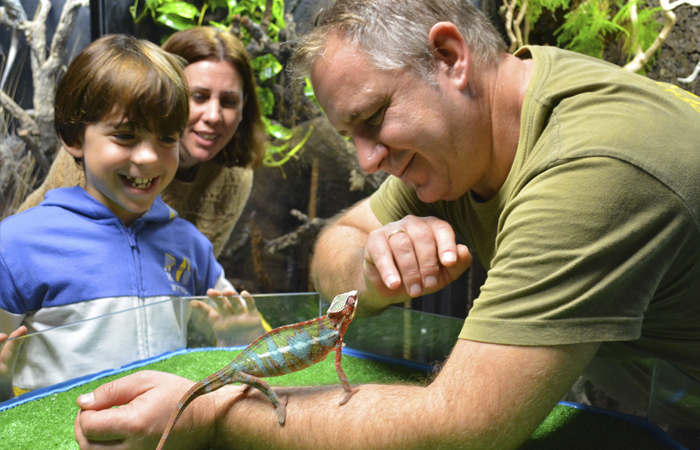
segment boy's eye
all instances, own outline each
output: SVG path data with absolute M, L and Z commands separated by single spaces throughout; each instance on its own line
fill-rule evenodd
M 112 135 L 116 140 L 124 142 L 132 141 L 135 139 L 135 135 L 130 133 L 116 133 Z
M 178 137 L 174 136 L 160 136 L 159 141 L 163 144 L 169 146 L 171 146 L 178 143 Z

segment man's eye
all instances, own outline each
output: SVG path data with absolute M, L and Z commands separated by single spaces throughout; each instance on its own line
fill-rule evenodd
M 386 108 L 382 107 L 378 110 L 371 116 L 365 121 L 367 125 L 372 126 L 380 126 L 383 121 Z

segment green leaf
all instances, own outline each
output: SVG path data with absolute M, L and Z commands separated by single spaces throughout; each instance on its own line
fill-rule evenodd
M 274 0 L 272 8 L 272 16 L 274 21 L 279 28 L 285 28 L 286 24 L 284 18 L 284 0 Z
M 268 134 L 269 134 L 277 139 L 284 140 L 288 140 L 292 138 L 293 134 L 291 130 L 279 124 L 272 124 L 271 121 L 267 127 Z
M 279 73 L 283 67 L 272 54 L 267 54 L 258 57 L 252 60 L 251 64 L 253 68 L 257 73 L 261 82 L 270 79 Z
M 258 86 L 256 90 L 258 95 L 261 107 L 261 111 L 263 116 L 268 116 L 272 115 L 274 108 L 274 95 L 272 91 L 268 88 L 260 87 Z
M 229 8 L 229 2 L 226 0 L 209 0 L 209 3 L 212 9 L 223 8 Z
M 305 96 L 315 100 L 315 91 L 314 93 L 313 87 L 308 77 L 306 77 L 305 80 L 304 94 Z
M 193 27 L 197 25 L 195 21 L 181 17 L 181 16 L 173 14 L 163 14 L 157 18 L 156 22 L 176 30 L 179 31 L 185 30 Z
M 284 164 L 299 152 L 308 140 L 313 130 L 313 126 L 310 126 L 309 129 L 303 139 L 293 148 L 278 160 L 273 157 L 282 153 L 289 146 L 286 144 L 280 147 L 269 145 L 264 159 L 263 164 L 269 167 L 277 167 Z
M 226 25 L 222 23 L 213 21 L 209 21 L 208 25 L 213 26 L 222 31 L 224 31 L 228 29 L 229 27 Z
M 166 15 L 175 15 L 179 16 L 183 18 L 192 19 L 199 15 L 199 11 L 196 7 L 191 4 L 184 2 L 168 2 L 157 8 L 157 12 Z

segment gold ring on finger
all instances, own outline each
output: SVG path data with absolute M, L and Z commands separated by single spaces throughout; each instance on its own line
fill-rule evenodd
M 398 233 L 407 233 L 406 230 L 402 229 L 397 229 L 393 231 L 387 236 L 387 242 L 393 236 Z

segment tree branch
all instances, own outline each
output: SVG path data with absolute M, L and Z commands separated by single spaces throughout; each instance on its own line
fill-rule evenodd
M 318 218 L 310 219 L 304 214 L 297 210 L 293 209 L 289 212 L 304 223 L 292 232 L 270 241 L 266 242 L 263 248 L 264 253 L 271 255 L 279 252 L 289 247 L 297 245 L 301 242 L 308 241 L 309 237 L 315 236 L 322 227 L 326 224 L 327 220 Z
M 631 72 L 637 72 L 643 68 L 667 39 L 676 22 L 676 16 L 671 10 L 668 0 L 660 0 L 661 7 L 665 20 L 664 26 L 650 47 L 644 52 L 640 44 L 637 47 L 636 54 L 632 61 L 622 68 Z M 630 7 L 630 19 L 634 24 L 638 19 L 636 7 L 636 2 Z M 677 7 L 680 3 L 676 2 Z

